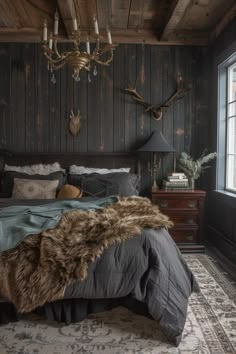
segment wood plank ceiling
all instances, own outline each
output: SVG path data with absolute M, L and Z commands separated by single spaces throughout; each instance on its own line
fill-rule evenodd
M 55 10 L 58 9 L 60 18 L 59 35 L 62 40 L 69 40 L 73 27 L 73 18 L 77 17 L 80 23 L 81 34 L 82 40 L 93 33 L 93 16 L 97 16 L 100 29 L 104 30 L 109 23 L 114 41 L 121 43 L 173 44 L 205 45 L 217 37 L 227 24 L 236 14 L 236 7 L 235 0 L 113 0 L 0 0 L 0 42 L 36 42 L 41 40 L 43 21 L 47 20 L 48 26 L 52 26 Z

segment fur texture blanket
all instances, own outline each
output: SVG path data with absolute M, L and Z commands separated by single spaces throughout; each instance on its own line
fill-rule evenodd
M 161 227 L 170 228 L 172 224 L 168 217 L 160 213 L 159 208 L 153 205 L 147 198 L 135 197 L 119 198 L 117 203 L 110 205 L 98 211 L 90 211 L 78 210 L 65 213 L 56 228 L 34 235 L 29 236 L 19 245 L 15 249 L 4 252 L 0 257 L 0 295 L 6 298 L 14 304 L 19 312 L 28 312 L 43 304 L 63 298 L 65 288 L 76 280 L 82 280 L 86 278 L 89 264 L 95 261 L 97 257 L 101 256 L 104 250 L 110 246 L 141 234 L 143 228 L 157 229 Z

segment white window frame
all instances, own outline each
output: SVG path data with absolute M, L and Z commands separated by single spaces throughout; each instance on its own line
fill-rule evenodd
M 236 105 L 236 99 L 234 100 L 229 100 L 230 90 L 230 70 L 234 67 L 236 67 L 236 60 L 235 58 L 235 62 L 227 67 L 226 70 L 227 89 L 226 96 L 226 157 L 225 178 L 225 190 L 231 192 L 236 193 L 236 188 L 232 187 L 234 177 L 235 179 L 234 171 L 231 169 L 236 167 L 233 164 L 233 166 L 229 163 L 230 157 L 235 156 L 236 158 L 236 153 L 231 151 L 232 147 L 230 143 L 232 130 L 233 129 L 229 129 L 229 126 L 233 119 L 235 125 L 236 123 L 236 108 L 233 115 L 231 115 L 230 111 L 230 107 L 231 103 Z M 233 136 L 233 141 L 234 145 L 236 144 L 236 140 Z M 236 151 L 236 147 L 232 150 Z
M 228 147 L 227 143 L 228 139 L 228 126 L 227 122 L 228 112 L 228 69 L 233 66 L 236 62 L 236 53 L 234 49 L 234 52 L 226 59 L 218 65 L 218 94 L 217 115 L 218 117 L 217 124 L 217 172 L 216 187 L 218 191 L 224 191 L 236 197 L 236 189 L 228 188 L 226 175 L 228 166 L 227 161 L 228 151 Z

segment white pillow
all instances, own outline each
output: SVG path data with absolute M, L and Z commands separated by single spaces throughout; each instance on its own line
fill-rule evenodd
M 26 166 L 12 166 L 5 164 L 4 170 L 7 171 L 14 171 L 22 173 L 25 173 L 29 175 L 39 174 L 40 175 L 47 175 L 54 172 L 60 171 L 65 172 L 65 169 L 61 168 L 60 164 L 57 162 L 56 162 L 52 164 L 37 164 Z
M 103 169 L 97 168 L 89 168 L 82 166 L 71 165 L 69 169 L 70 174 L 76 175 L 89 174 L 96 173 L 101 174 L 105 174 L 117 172 L 117 173 L 124 172 L 128 173 L 130 172 L 130 168 L 109 169 L 101 168 Z
M 56 192 L 59 182 L 58 180 L 42 180 L 22 179 L 14 178 L 14 185 L 12 194 L 12 198 L 17 199 L 55 199 L 56 197 Z

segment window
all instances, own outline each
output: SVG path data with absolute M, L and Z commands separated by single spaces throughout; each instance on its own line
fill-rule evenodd
M 233 54 L 232 54 L 218 65 L 218 97 L 217 114 L 218 118 L 217 123 L 217 154 L 218 152 L 217 161 L 217 173 L 216 186 L 217 190 L 230 192 L 236 194 L 236 53 L 234 48 Z
M 236 192 L 236 62 L 227 68 L 227 93 L 226 122 L 226 129 L 227 133 L 226 142 L 226 190 Z

